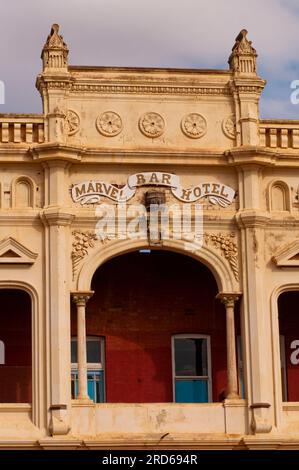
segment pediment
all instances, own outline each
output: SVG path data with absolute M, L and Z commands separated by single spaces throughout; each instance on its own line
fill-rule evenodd
M 295 240 L 294 242 L 288 244 L 279 250 L 277 252 L 272 258 L 273 261 L 277 266 L 282 267 L 299 267 L 299 240 Z
M 9 238 L 3 239 L 0 243 L 0 264 L 33 264 L 37 258 L 38 254 L 33 252 L 12 237 L 7 237 Z

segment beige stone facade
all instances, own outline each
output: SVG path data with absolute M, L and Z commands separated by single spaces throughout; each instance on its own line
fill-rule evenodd
M 299 448 L 299 401 L 283 401 L 278 312 L 278 298 L 283 292 L 299 290 L 299 202 L 299 121 L 259 119 L 259 99 L 265 83 L 256 72 L 256 52 L 243 29 L 238 36 L 230 56 L 228 70 L 193 70 L 71 66 L 68 62 L 68 48 L 55 24 L 42 51 L 43 69 L 36 82 L 43 104 L 43 115 L 0 114 L 0 289 L 22 290 L 30 294 L 32 321 L 32 403 L 0 403 L 0 448 L 144 448 L 268 448 Z M 148 247 L 184 254 L 209 268 L 215 278 L 226 321 L 227 388 L 225 401 L 202 403 L 95 403 L 88 398 L 86 380 L 86 311 L 92 292 L 92 278 L 98 268 L 112 258 Z M 149 186 L 165 191 L 166 203 L 195 204 L 197 197 L 203 208 L 204 230 L 203 247 L 186 252 L 185 240 L 170 237 L 152 244 L 150 239 L 112 238 L 102 240 L 94 236 L 99 200 L 117 207 L 119 194 L 127 186 L 131 191 L 128 204 L 141 203 Z M 78 397 L 72 400 L 71 390 L 70 321 L 72 299 L 77 312 L 78 362 Z M 238 383 L 238 365 L 234 313 L 237 299 L 240 305 L 240 315 L 244 389 L 243 398 Z M 169 175 L 177 175 L 185 198 L 177 199 Z M 154 174 L 151 184 L 143 184 L 142 175 Z M 135 186 L 130 185 L 131 175 L 140 175 Z M 187 199 L 190 187 L 194 195 L 193 202 Z M 0 315 L 10 315 L 3 308 Z

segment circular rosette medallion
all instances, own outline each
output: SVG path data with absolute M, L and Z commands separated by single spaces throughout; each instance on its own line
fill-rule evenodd
M 70 136 L 74 134 L 79 130 L 80 124 L 80 119 L 78 114 L 74 111 L 70 109 L 69 108 L 66 112 L 65 125 L 66 131 L 69 136 Z
M 105 136 L 112 137 L 118 135 L 121 131 L 123 127 L 122 121 L 120 116 L 116 113 L 112 111 L 106 111 L 96 118 L 96 126 L 98 130 L 101 134 Z
M 155 138 L 160 136 L 164 133 L 165 123 L 163 118 L 160 114 L 153 112 L 150 112 L 146 113 L 142 116 L 141 117 L 139 121 L 139 127 L 141 131 L 144 135 L 148 137 Z
M 185 116 L 184 116 L 181 122 L 181 127 L 184 134 L 189 137 L 192 138 L 197 139 L 195 138 L 200 138 L 206 133 L 207 129 L 207 123 L 204 117 L 201 115 L 197 113 L 191 113 Z
M 232 114 L 223 120 L 222 124 L 222 128 L 225 135 L 230 138 L 233 139 L 235 139 L 236 135 L 236 122 L 235 115 Z

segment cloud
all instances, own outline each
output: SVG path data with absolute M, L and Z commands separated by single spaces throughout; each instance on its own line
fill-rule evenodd
M 1 80 L 5 80 L 7 101 L 5 106 L 0 105 L 0 111 L 27 112 L 40 110 L 40 98 L 34 89 L 35 77 L 41 69 L 40 53 L 44 42 L 53 22 L 61 24 L 61 31 L 70 49 L 70 60 L 71 64 L 100 65 L 215 68 L 228 68 L 227 62 L 235 37 L 242 28 L 248 29 L 250 38 L 259 55 L 259 73 L 267 78 L 270 89 L 272 80 L 288 82 L 299 77 L 298 39 L 299 33 L 299 9 L 295 0 L 253 0 L 241 3 L 236 0 L 121 0 L 44 0 L 0 0 L 2 23 L 0 33 Z M 268 99 L 275 101 L 275 94 Z

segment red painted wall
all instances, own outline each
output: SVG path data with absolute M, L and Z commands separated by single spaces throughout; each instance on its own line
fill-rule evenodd
M 190 257 L 164 251 L 152 251 L 151 254 L 132 253 L 112 259 L 98 269 L 93 278 L 92 289 L 96 292 L 87 305 L 87 334 L 105 336 L 106 340 L 106 397 L 108 402 L 173 402 L 172 382 L 171 335 L 185 333 L 206 334 L 211 335 L 213 396 L 213 401 L 221 401 L 224 397 L 226 382 L 226 351 L 225 310 L 223 306 L 215 297 L 218 291 L 217 286 L 212 274 L 207 268 Z M 72 320 L 72 334 L 76 336 L 76 316 L 73 311 Z
M 298 313 L 299 297 L 299 292 L 293 291 L 295 292 L 286 292 L 280 295 L 278 300 L 279 318 L 279 324 L 280 334 L 285 336 L 285 345 L 286 357 L 287 375 L 288 401 L 299 401 L 299 364 L 295 365 L 291 363 L 290 358 L 291 355 L 294 350 L 290 348 L 290 346 L 293 340 L 299 340 L 299 317 Z
M 0 292 L 0 339 L 5 343 L 5 365 L 0 365 L 0 402 L 7 403 L 30 403 L 32 400 L 32 391 L 31 344 L 31 300 L 28 294 L 24 291 L 9 289 L 2 289 Z

